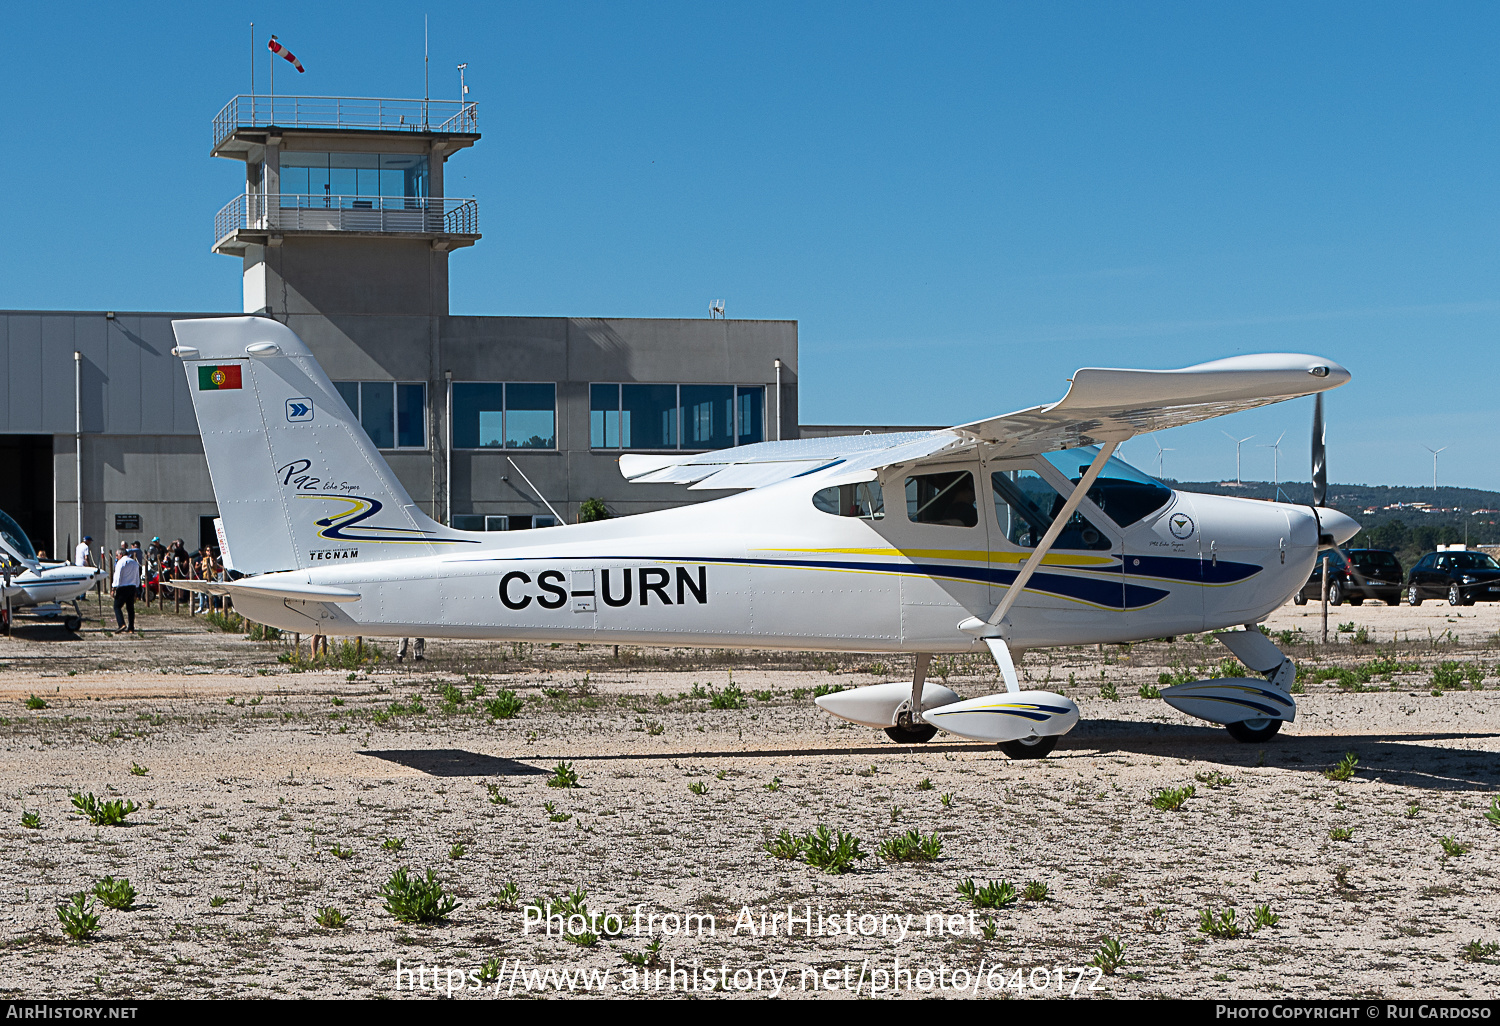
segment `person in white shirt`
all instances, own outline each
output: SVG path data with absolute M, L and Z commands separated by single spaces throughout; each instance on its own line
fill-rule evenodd
M 128 633 L 135 633 L 135 614 L 134 605 L 141 583 L 141 570 L 140 563 L 130 555 L 128 548 L 122 544 L 115 567 L 113 582 L 114 596 L 114 608 L 117 621 L 117 634 L 127 630 L 125 612 L 128 612 Z
M 78 566 L 88 566 L 92 567 L 97 565 L 94 560 L 91 549 L 91 544 L 92 540 L 91 536 L 85 536 L 76 548 L 74 564 Z

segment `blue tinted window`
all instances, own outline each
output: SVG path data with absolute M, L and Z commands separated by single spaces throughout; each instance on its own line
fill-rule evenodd
M 453 384 L 453 446 L 458 449 L 499 448 L 526 449 L 556 449 L 556 385 L 552 383 L 487 383 L 465 382 Z
M 1165 505 L 1171 498 L 1172 492 L 1162 484 L 1116 457 L 1111 457 L 1089 491 L 1088 497 L 1119 526 L 1124 527 L 1135 523 Z M 1083 473 L 1099 454 L 1099 446 L 1089 446 L 1044 454 L 1044 458 L 1075 484 L 1081 480 Z
M 426 442 L 425 394 L 426 387 L 424 383 L 401 383 L 396 386 L 397 399 L 396 420 L 397 446 L 405 448 L 425 448 Z
M 735 429 L 734 386 L 682 385 L 680 391 L 682 418 L 683 448 L 700 449 L 717 449 L 734 445 Z
M 351 414 L 358 420 L 359 402 L 359 383 L 351 381 L 333 382 L 336 389 L 347 405 Z
M 361 382 L 360 387 L 360 421 L 377 448 L 393 448 L 395 444 L 394 419 L 394 387 L 392 382 Z
M 678 449 L 678 422 L 677 389 L 676 385 L 653 385 L 627 384 L 621 386 L 622 402 L 622 417 L 621 430 L 623 447 L 643 449 Z
M 737 444 L 748 444 L 760 442 L 765 439 L 764 421 L 765 387 L 738 387 L 737 392 L 737 415 L 738 431 Z
M 538 384 L 506 384 L 505 389 L 505 448 L 555 449 L 555 385 L 550 383 Z
M 590 447 L 595 448 L 620 448 L 620 385 L 590 385 Z
M 453 383 L 453 446 L 459 449 L 500 448 L 503 444 L 504 385 L 499 383 Z

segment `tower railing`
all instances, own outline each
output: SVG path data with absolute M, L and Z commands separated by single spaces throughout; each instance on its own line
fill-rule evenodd
M 215 245 L 239 230 L 410 233 L 479 235 L 478 202 L 472 198 L 245 193 L 232 199 L 215 217 Z
M 239 95 L 230 100 L 214 119 L 214 146 L 219 146 L 241 128 L 275 126 L 289 128 L 368 130 L 463 134 L 477 134 L 477 106 L 474 102 L 453 100 L 251 95 Z

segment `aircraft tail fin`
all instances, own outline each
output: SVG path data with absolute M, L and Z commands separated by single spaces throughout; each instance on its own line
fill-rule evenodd
M 177 355 L 183 360 L 226 538 L 233 547 L 235 568 L 246 573 L 299 569 L 336 560 L 365 561 L 427 555 L 481 542 L 478 536 L 445 528 L 420 512 L 304 343 L 284 324 L 262 316 L 173 321 Z

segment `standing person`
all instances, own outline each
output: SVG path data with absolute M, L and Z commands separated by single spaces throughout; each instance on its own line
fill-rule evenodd
M 415 650 L 414 661 L 425 661 L 425 638 L 415 638 Z M 409 641 L 412 639 L 403 637 L 398 645 L 397 660 L 398 663 L 403 662 L 408 652 Z
M 206 545 L 201 551 L 196 567 L 196 578 L 205 581 L 213 580 L 213 563 L 210 549 Z M 194 612 L 205 613 L 211 609 L 211 597 L 205 592 L 197 592 L 195 596 Z
M 135 634 L 135 614 L 134 603 L 141 581 L 141 570 L 139 562 L 132 556 L 127 548 L 122 545 L 116 565 L 113 580 L 115 613 L 117 621 L 117 633 L 126 632 L 126 617 L 122 609 L 128 612 L 128 633 Z
M 78 545 L 75 552 L 74 565 L 97 567 L 91 548 L 92 536 L 85 536 Z

